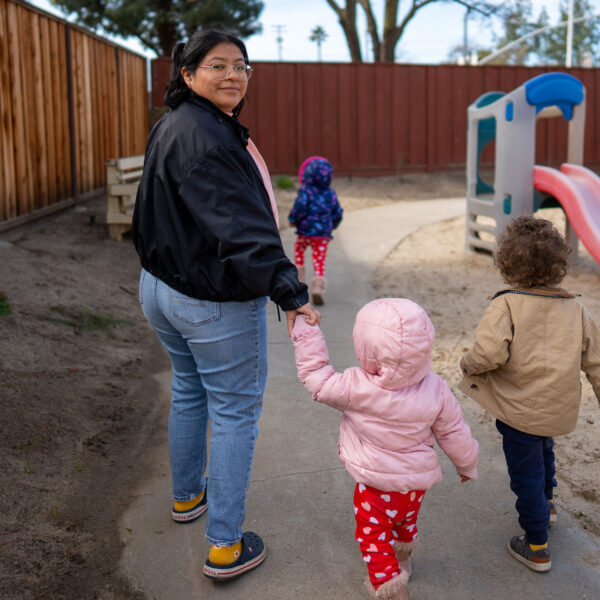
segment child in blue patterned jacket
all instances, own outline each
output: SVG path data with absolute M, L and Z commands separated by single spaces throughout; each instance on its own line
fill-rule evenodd
M 343 211 L 338 200 L 336 192 L 330 187 L 333 171 L 331 163 L 323 157 L 314 156 L 305 160 L 299 171 L 300 186 L 296 200 L 288 218 L 291 225 L 296 226 L 295 261 L 301 282 L 306 280 L 304 257 L 307 246 L 311 246 L 314 275 L 311 288 L 313 305 L 323 305 L 326 284 L 325 265 L 328 244 L 332 237 L 331 232 L 341 223 Z

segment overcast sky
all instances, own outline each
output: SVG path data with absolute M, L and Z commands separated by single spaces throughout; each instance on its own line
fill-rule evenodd
M 319 25 L 329 34 L 322 46 L 322 59 L 326 61 L 349 62 L 349 54 L 344 36 L 335 14 L 325 0 L 264 0 L 265 7 L 261 14 L 262 33 L 250 37 L 246 41 L 250 59 L 254 61 L 268 60 L 301 61 L 317 61 L 317 45 L 308 39 L 312 29 Z M 396 49 L 396 62 L 437 64 L 448 60 L 449 52 L 463 43 L 465 7 L 455 2 L 446 1 L 433 3 L 423 8 L 411 22 Z M 489 47 L 493 44 L 491 25 L 484 25 L 480 19 L 470 18 L 467 22 L 468 42 L 477 47 Z M 557 21 L 559 0 L 533 0 L 535 15 L 545 4 L 553 24 Z M 117 40 L 135 51 L 154 57 L 153 53 L 144 51 L 141 45 L 133 39 L 127 40 Z M 379 27 L 382 21 L 384 0 L 371 0 Z M 363 52 L 367 41 L 366 26 L 359 7 L 359 30 Z M 65 17 L 46 0 L 30 0 L 32 4 L 61 16 Z M 600 0 L 591 0 L 591 4 L 600 14 Z M 345 0 L 338 0 L 338 4 L 345 5 Z M 277 41 L 280 31 L 281 43 Z M 400 2 L 401 9 L 406 2 Z

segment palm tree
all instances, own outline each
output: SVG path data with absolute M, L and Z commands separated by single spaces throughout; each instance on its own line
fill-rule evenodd
M 324 29 L 320 26 L 316 26 L 311 32 L 309 40 L 317 43 L 318 53 L 318 60 L 320 63 L 322 58 L 321 55 L 321 45 L 325 40 L 328 36 Z

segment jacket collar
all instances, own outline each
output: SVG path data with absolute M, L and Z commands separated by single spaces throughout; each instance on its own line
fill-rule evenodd
M 500 296 L 508 293 L 553 298 L 573 298 L 577 297 L 577 294 L 573 294 L 562 288 L 536 288 L 514 287 L 515 288 L 510 288 L 496 292 L 490 299 L 494 299 Z
M 194 104 L 208 109 L 219 119 L 228 123 L 232 128 L 245 147 L 247 145 L 249 137 L 249 129 L 242 125 L 237 118 L 229 115 L 217 107 L 214 103 L 190 90 L 187 100 L 188 101 Z

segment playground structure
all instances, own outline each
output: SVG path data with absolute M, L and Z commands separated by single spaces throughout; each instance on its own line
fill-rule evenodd
M 509 93 L 489 92 L 478 98 L 468 109 L 467 164 L 467 209 L 466 252 L 481 251 L 490 253 L 494 250 L 497 236 L 513 217 L 558 205 L 564 210 L 567 220 L 565 236 L 573 251 L 572 258 L 577 258 L 578 237 L 596 261 L 600 263 L 600 178 L 593 172 L 583 166 L 584 131 L 585 127 L 585 88 L 579 80 L 567 73 L 546 73 L 530 80 Z M 568 121 L 567 161 L 559 170 L 549 167 L 535 165 L 535 145 L 536 119 L 563 117 Z M 495 157 L 493 185 L 485 182 L 480 175 L 480 159 L 485 147 L 495 141 Z

